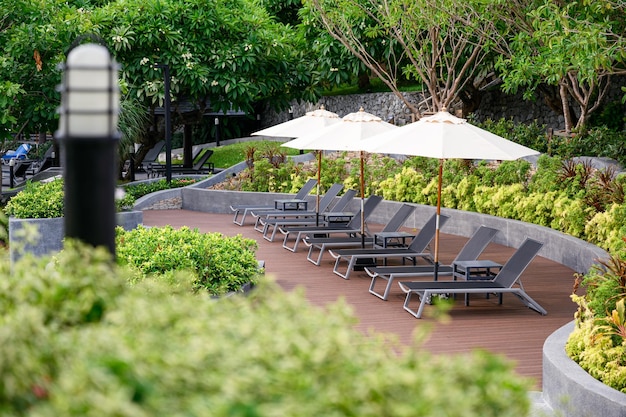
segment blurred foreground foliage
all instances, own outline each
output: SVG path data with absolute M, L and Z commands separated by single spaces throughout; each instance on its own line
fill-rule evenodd
M 53 257 L 31 258 L 28 254 L 12 266 L 6 256 L 0 264 L 0 358 L 0 416 L 9 416 L 212 416 L 411 416 L 422 415 L 518 417 L 528 415 L 527 381 L 520 379 L 503 359 L 481 351 L 457 356 L 430 355 L 417 345 L 406 349 L 388 337 L 363 334 L 354 329 L 355 317 L 342 300 L 322 309 L 308 304 L 301 291 L 286 293 L 267 280 L 248 295 L 213 299 L 206 292 L 194 292 L 192 282 L 145 279 L 130 285 L 135 276 L 132 271 L 115 265 L 105 251 L 90 249 L 69 241 L 64 250 Z

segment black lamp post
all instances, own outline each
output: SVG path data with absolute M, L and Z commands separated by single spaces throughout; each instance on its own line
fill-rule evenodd
M 219 117 L 215 117 L 214 120 L 215 128 L 216 146 L 217 147 L 221 146 L 220 145 L 220 140 L 219 121 Z
M 59 128 L 56 135 L 59 140 L 65 185 L 65 237 L 78 239 L 93 246 L 105 246 L 115 257 L 115 187 L 116 183 L 115 164 L 119 134 L 117 127 L 119 108 L 118 66 L 112 59 L 106 47 L 95 44 L 85 44 L 76 47 L 69 52 L 64 69 L 63 81 L 60 89 L 62 94 L 61 100 Z

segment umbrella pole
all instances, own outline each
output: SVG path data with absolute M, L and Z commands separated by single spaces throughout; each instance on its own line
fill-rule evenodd
M 360 179 L 361 207 L 361 244 L 362 248 L 365 248 L 365 226 L 364 203 L 364 152 L 360 151 Z
M 434 280 L 437 281 L 438 280 L 439 258 L 439 239 L 440 225 L 441 203 L 442 181 L 444 160 L 440 159 L 438 174 L 437 200 L 436 219 L 435 243 L 434 258 Z
M 319 226 L 319 218 L 320 212 L 319 214 L 320 204 L 320 193 L 321 171 L 321 166 L 322 150 L 318 151 L 318 159 L 317 164 L 318 162 L 317 171 L 317 186 L 316 207 L 316 226 Z

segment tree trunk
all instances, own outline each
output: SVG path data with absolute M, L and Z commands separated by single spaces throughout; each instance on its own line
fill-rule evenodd
M 570 111 L 569 101 L 567 89 L 566 85 L 561 82 L 559 90 L 560 94 L 565 125 L 565 133 L 567 134 L 571 133 L 572 127 L 572 117 Z

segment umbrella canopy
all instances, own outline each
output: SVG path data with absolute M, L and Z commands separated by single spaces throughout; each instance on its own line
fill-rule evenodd
M 357 112 L 349 114 L 340 119 L 340 123 L 334 123 L 318 131 L 312 130 L 282 145 L 296 149 L 307 149 L 337 151 L 362 151 L 362 147 L 363 141 L 371 137 L 388 131 L 397 128 L 395 125 L 385 122 L 379 117 L 366 112 L 362 108 Z
M 311 132 L 281 145 L 284 146 L 299 149 L 306 149 L 336 151 L 360 151 L 360 184 L 361 206 L 361 234 L 364 239 L 364 219 L 363 215 L 364 195 L 364 165 L 363 144 L 366 139 L 374 136 L 398 128 L 395 125 L 385 122 L 379 117 L 366 112 L 362 108 L 357 112 L 348 114 L 341 119 L 340 123 L 335 123 L 320 130 Z
M 443 161 L 450 158 L 492 160 L 513 160 L 526 156 L 539 154 L 539 152 L 515 143 L 471 124 L 464 119 L 456 117 L 445 111 L 441 111 L 431 116 L 423 118 L 416 122 L 376 136 L 369 139 L 362 144 L 363 150 L 376 153 L 414 155 L 440 159 L 438 178 L 437 215 L 437 226 L 435 238 L 435 280 L 437 277 L 439 246 L 439 218 L 441 207 L 441 197 Z
M 305 113 L 305 115 L 253 133 L 251 135 L 263 136 L 286 137 L 293 138 L 307 134 L 313 131 L 317 131 L 333 124 L 341 121 L 340 117 L 335 113 L 325 110 L 323 104 L 319 109 Z M 317 187 L 316 206 L 316 210 L 319 214 L 321 175 L 321 153 L 318 153 Z M 295 148 L 298 149 L 305 149 L 303 148 Z
M 303 116 L 270 127 L 253 133 L 251 135 L 260 136 L 265 136 L 284 137 L 295 138 L 326 127 L 333 124 L 341 121 L 340 117 L 335 113 L 326 110 L 322 105 L 321 108 L 307 113 Z

